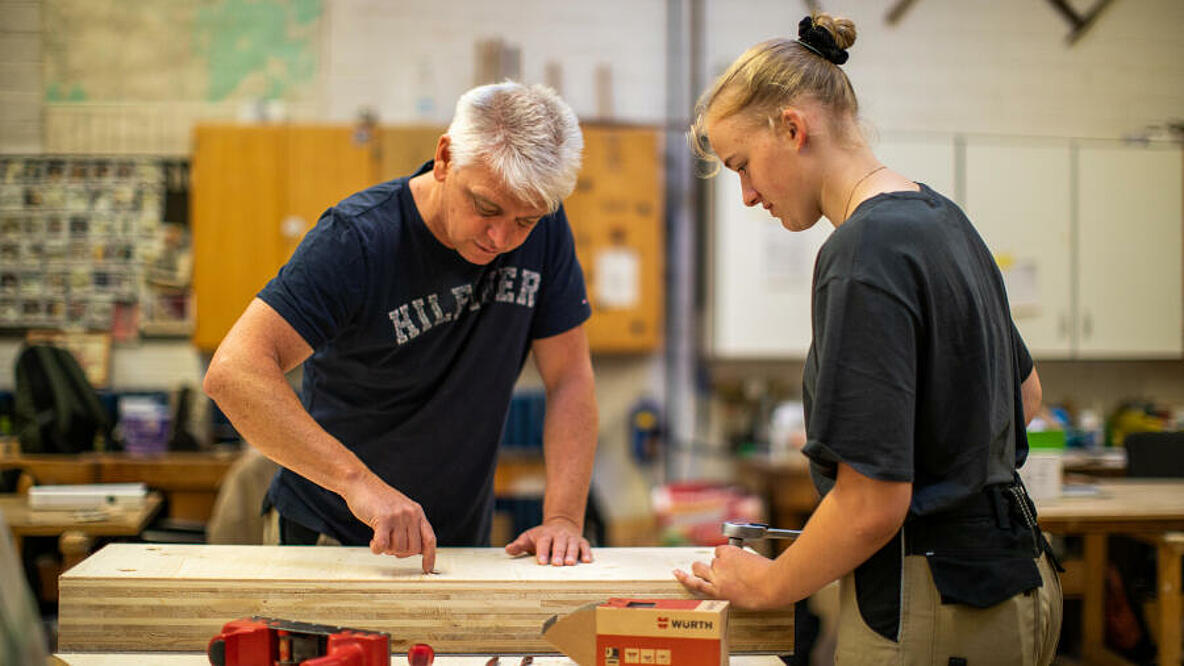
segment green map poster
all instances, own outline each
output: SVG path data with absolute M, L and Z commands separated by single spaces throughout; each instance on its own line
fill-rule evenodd
M 314 98 L 320 58 L 323 0 L 43 0 L 45 102 L 49 104 L 167 102 L 222 102 L 244 100 L 282 100 L 293 104 Z

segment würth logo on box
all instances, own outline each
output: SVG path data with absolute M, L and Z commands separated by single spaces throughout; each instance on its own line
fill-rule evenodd
M 663 630 L 668 628 L 668 621 L 669 621 L 668 617 L 658 616 L 657 619 L 657 624 L 658 628 Z

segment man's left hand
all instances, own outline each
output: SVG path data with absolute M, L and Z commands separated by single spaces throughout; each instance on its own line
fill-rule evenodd
M 571 520 L 564 518 L 551 518 L 544 520 L 543 524 L 525 531 L 514 541 L 504 547 L 508 555 L 517 556 L 526 553 L 535 553 L 538 564 L 544 565 L 549 563 L 555 566 L 574 565 L 578 562 L 592 562 L 590 543 L 582 535 L 582 530 Z
M 675 569 L 674 576 L 690 591 L 706 598 L 729 600 L 737 608 L 753 610 L 764 610 L 778 606 L 771 594 L 770 569 L 773 561 L 754 553 L 731 545 L 716 546 L 714 559 L 709 565 L 702 562 L 694 562 L 690 573 Z

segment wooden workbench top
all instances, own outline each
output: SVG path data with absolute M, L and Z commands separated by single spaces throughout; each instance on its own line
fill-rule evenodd
M 1184 480 L 1108 479 L 1086 487 L 1084 492 L 1067 487 L 1068 492 L 1059 497 L 1036 500 L 1038 519 L 1043 529 L 1057 533 L 1084 531 L 1159 531 L 1184 529 Z
M 525 582 L 574 584 L 584 582 L 673 580 L 672 569 L 687 569 L 693 560 L 711 560 L 711 548 L 595 548 L 593 563 L 564 567 L 538 565 L 532 557 L 509 557 L 501 548 L 440 548 L 436 562 L 436 574 L 423 575 L 419 556 L 404 559 L 372 554 L 367 548 L 355 547 L 111 544 L 61 576 L 63 580 L 107 578 L 115 580 L 168 579 L 184 584 L 217 580 L 333 583 L 362 583 L 460 585 Z
M 59 649 L 72 652 L 141 650 L 147 644 L 159 650 L 201 651 L 227 620 L 258 615 L 389 632 L 396 653 L 416 642 L 430 643 L 438 652 L 465 654 L 543 654 L 557 651 L 540 637 L 542 624 L 551 616 L 612 597 L 689 598 L 689 593 L 674 579 L 671 571 L 711 557 L 710 548 L 595 548 L 594 562 L 570 567 L 539 566 L 532 558 L 510 558 L 502 549 L 446 548 L 438 550 L 437 574 L 422 574 L 419 557 L 403 559 L 371 554 L 366 547 L 210 546 L 151 544 L 111 544 L 61 576 L 60 582 Z M 729 644 L 733 652 L 791 653 L 793 635 L 792 608 L 771 612 L 732 612 L 729 619 Z

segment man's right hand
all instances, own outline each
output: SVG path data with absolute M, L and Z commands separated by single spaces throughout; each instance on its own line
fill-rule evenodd
M 420 505 L 376 477 L 358 482 L 343 495 L 351 512 L 360 520 L 370 526 L 375 531 L 369 547 L 376 554 L 390 554 L 401 558 L 423 553 L 422 567 L 425 574 L 434 571 L 436 540 L 434 532 Z

